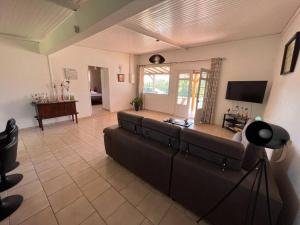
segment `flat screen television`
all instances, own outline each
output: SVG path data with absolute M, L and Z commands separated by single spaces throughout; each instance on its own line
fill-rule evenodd
M 257 103 L 262 103 L 264 98 L 266 88 L 267 84 L 267 81 L 229 81 L 228 83 L 226 95 L 226 99 L 231 100 L 241 101 Z

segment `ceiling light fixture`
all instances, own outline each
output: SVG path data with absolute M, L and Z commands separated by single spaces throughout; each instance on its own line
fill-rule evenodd
M 154 64 L 161 64 L 165 62 L 165 58 L 162 56 L 158 54 L 154 55 L 152 55 L 149 59 L 150 62 Z

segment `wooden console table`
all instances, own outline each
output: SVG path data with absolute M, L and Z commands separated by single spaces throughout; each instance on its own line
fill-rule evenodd
M 33 103 L 33 106 L 34 104 L 36 110 L 36 114 L 35 118 L 38 120 L 39 126 L 44 131 L 42 119 L 47 119 L 59 117 L 64 116 L 72 116 L 73 123 L 74 121 L 74 116 L 75 118 L 76 123 L 78 123 L 77 113 L 78 115 L 78 113 L 76 109 L 76 102 L 78 101 L 64 101 L 64 102 L 44 103 Z

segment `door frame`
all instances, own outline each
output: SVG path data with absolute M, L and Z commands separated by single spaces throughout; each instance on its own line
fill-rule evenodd
M 180 104 L 177 104 L 178 90 L 179 80 L 179 75 L 182 74 L 186 73 L 190 74 L 189 83 L 189 90 L 188 94 L 189 94 L 188 98 L 188 102 L 186 106 L 187 108 L 187 112 L 185 116 L 183 117 L 188 118 L 189 115 L 188 114 L 189 112 L 191 92 L 192 85 L 192 81 L 193 71 L 195 70 L 189 69 L 178 69 L 180 70 L 175 70 L 174 73 L 176 77 L 175 95 L 174 106 L 174 115 L 182 117 L 182 115 L 178 115 L 177 112 L 177 106 Z
M 89 66 L 94 67 L 99 67 L 101 72 L 101 69 L 105 68 L 109 69 L 109 68 L 104 66 L 91 64 L 87 64 L 86 69 L 87 67 L 87 71 L 86 75 L 88 84 L 88 89 L 90 104 L 89 103 L 90 107 L 90 114 L 91 116 L 93 112 L 91 100 L 90 86 L 89 75 Z M 100 73 L 101 87 L 103 84 L 103 76 L 100 71 Z M 103 105 L 103 87 L 102 89 L 102 107 Z M 109 93 L 104 93 L 107 94 L 109 97 Z M 109 78 L 110 77 L 106 78 L 109 79 Z
M 202 109 L 204 108 L 198 109 L 199 97 L 201 85 L 202 75 L 203 72 L 206 72 L 207 74 L 207 79 L 205 80 L 208 80 L 210 72 L 212 71 L 210 70 L 205 68 L 201 68 L 200 71 L 200 75 L 198 88 L 197 92 L 196 101 L 196 106 L 194 118 L 194 122 L 195 124 L 199 124 L 201 123 L 200 119 L 201 121 L 201 115 L 203 110 Z M 204 101 L 207 96 L 206 97 L 207 86 L 205 86 L 203 101 L 204 103 Z

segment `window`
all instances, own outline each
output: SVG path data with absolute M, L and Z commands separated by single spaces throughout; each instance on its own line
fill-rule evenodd
M 164 66 L 162 67 L 146 67 L 144 70 L 144 93 L 164 94 L 167 95 L 169 92 L 169 87 L 170 71 L 170 67 Z

